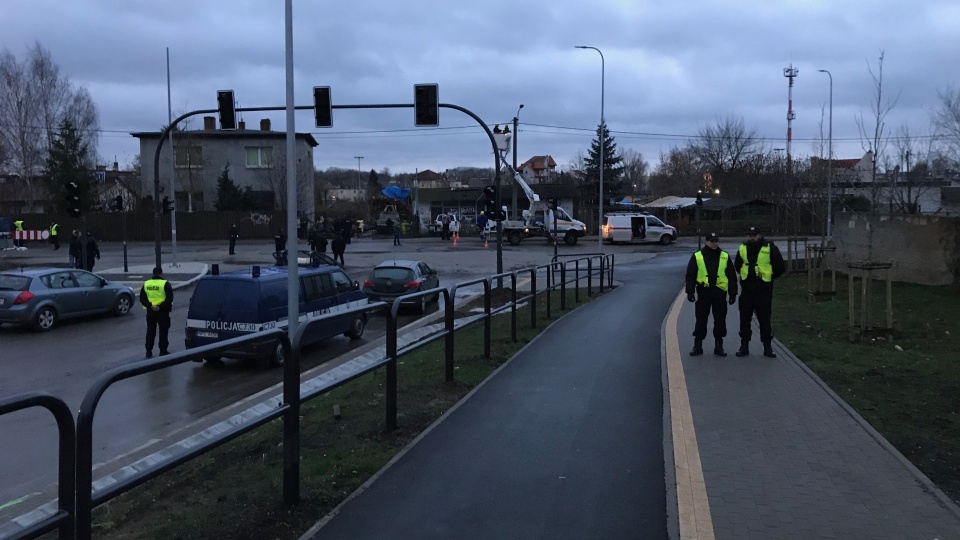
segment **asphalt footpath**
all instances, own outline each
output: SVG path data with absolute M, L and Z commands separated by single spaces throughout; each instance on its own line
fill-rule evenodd
M 712 336 L 705 341 L 705 356 L 691 357 L 694 305 L 671 293 L 661 333 L 652 343 L 638 341 L 640 332 L 611 331 L 610 313 L 625 313 L 636 300 L 628 285 L 570 313 L 527 346 L 301 539 L 360 538 L 542 538 L 825 539 L 831 538 L 960 539 L 960 509 L 779 342 L 773 341 L 778 358 L 763 357 L 755 322 L 751 354 L 740 359 L 733 354 L 739 344 L 736 305 L 728 311 L 727 358 L 714 357 Z M 641 429 L 643 382 L 652 380 L 663 395 L 663 464 L 643 463 Z M 662 384 L 633 357 L 605 352 L 661 345 Z M 592 331 L 604 336 L 604 355 L 585 336 Z M 659 486 L 649 481 L 650 468 L 664 473 Z M 652 510 L 665 514 L 665 529 L 647 512 Z M 646 499 L 651 496 L 664 499 L 659 507 Z M 632 411 L 637 416 L 608 414 L 612 411 Z

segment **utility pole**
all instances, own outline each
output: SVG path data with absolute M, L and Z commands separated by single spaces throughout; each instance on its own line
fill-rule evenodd
M 354 158 L 358 160 L 358 167 L 357 188 L 357 192 L 358 190 L 357 196 L 359 199 L 359 195 L 361 183 L 361 160 L 365 157 L 363 156 L 354 156 Z

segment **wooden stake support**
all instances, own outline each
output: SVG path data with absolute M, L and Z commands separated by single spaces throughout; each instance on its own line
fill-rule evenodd
M 851 342 L 857 342 L 871 335 L 884 334 L 888 340 L 892 340 L 893 334 L 892 285 L 889 271 L 892 267 L 892 263 L 884 262 L 863 261 L 863 262 L 848 263 L 849 272 L 848 277 L 849 323 L 849 338 Z M 885 304 L 886 326 L 877 326 L 874 321 L 871 305 L 873 280 L 884 279 L 886 283 L 885 292 Z M 855 279 L 861 279 L 859 299 L 859 317 L 857 310 Z M 884 273 L 883 277 L 879 276 L 880 271 Z
M 810 301 L 814 302 L 824 299 L 831 299 L 835 297 L 837 292 L 836 281 L 836 262 L 835 258 L 836 246 L 810 246 L 813 256 L 811 262 L 810 269 L 807 274 L 808 278 L 808 292 Z M 828 270 L 830 275 L 829 289 L 827 289 L 826 276 Z

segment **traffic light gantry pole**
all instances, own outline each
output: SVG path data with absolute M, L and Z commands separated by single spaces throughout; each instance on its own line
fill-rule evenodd
M 163 211 L 160 195 L 160 154 L 164 141 L 168 136 L 171 130 L 182 121 L 193 116 L 203 114 L 218 113 L 221 109 L 202 109 L 185 113 L 175 119 L 161 132 L 154 157 L 154 199 L 155 215 L 154 224 L 155 246 L 155 261 L 156 267 L 161 267 L 162 263 L 161 248 L 161 239 L 162 233 L 161 218 Z M 437 103 L 437 108 L 448 108 L 460 111 L 474 119 L 486 133 L 493 149 L 494 160 L 495 180 L 494 186 L 496 193 L 497 200 L 500 201 L 501 189 L 501 157 L 497 143 L 493 133 L 480 117 L 466 108 L 451 104 Z M 397 108 L 415 108 L 415 104 L 349 104 L 347 105 L 329 105 L 329 109 L 374 109 Z M 497 220 L 497 274 L 503 273 L 502 248 L 502 221 Z M 238 108 L 231 109 L 234 117 L 230 120 L 235 121 L 236 112 L 257 112 L 286 110 L 285 105 L 275 107 L 260 107 Z M 316 105 L 308 106 L 295 106 L 294 110 L 316 110 Z M 218 92 L 218 101 L 221 101 L 220 92 Z M 329 100 L 329 89 L 325 97 Z

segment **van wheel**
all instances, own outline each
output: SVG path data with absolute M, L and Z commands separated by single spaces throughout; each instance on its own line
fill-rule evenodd
M 365 327 L 365 319 L 363 315 L 358 315 L 352 320 L 350 328 L 344 335 L 352 340 L 358 339 L 362 337 Z
M 667 245 L 671 244 L 673 238 L 669 235 L 662 235 L 660 239 L 660 244 L 663 245 Z
M 578 243 L 578 238 L 576 234 L 572 231 L 568 231 L 564 236 L 564 241 L 566 245 L 570 246 L 574 246 Z
M 270 367 L 275 368 L 281 367 L 284 365 L 285 357 L 283 347 L 281 342 L 277 342 L 274 351 L 269 360 Z
M 520 244 L 522 239 L 521 233 L 518 231 L 511 231 L 508 236 L 508 241 L 511 245 L 515 246 Z

